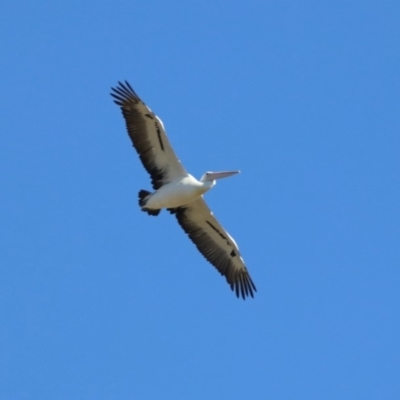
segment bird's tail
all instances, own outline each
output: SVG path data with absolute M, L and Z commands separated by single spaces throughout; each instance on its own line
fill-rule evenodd
M 144 190 L 140 190 L 138 194 L 139 200 L 139 205 L 140 207 L 144 207 L 146 203 L 147 198 L 151 195 L 151 192 Z
M 144 190 L 140 190 L 138 194 L 139 200 L 139 206 L 141 207 L 142 211 L 147 212 L 149 215 L 156 216 L 159 214 L 161 210 L 159 209 L 147 209 L 145 206 L 149 197 L 151 194 L 151 192 Z

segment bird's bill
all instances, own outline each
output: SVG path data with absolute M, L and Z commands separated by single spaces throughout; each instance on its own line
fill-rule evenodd
M 229 171 L 213 172 L 209 172 L 208 174 L 208 178 L 214 180 L 215 180 L 228 177 L 237 174 L 241 172 L 238 170 L 235 171 Z

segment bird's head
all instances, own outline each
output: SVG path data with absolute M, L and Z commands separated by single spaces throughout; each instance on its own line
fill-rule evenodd
M 201 177 L 200 181 L 203 182 L 212 182 L 218 179 L 224 178 L 240 173 L 239 169 L 235 171 L 230 171 L 212 172 L 208 171 Z

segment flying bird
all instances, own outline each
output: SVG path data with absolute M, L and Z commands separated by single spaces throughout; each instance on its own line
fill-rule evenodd
M 224 276 L 233 291 L 244 299 L 249 296 L 254 297 L 256 288 L 249 274 L 236 242 L 216 219 L 204 200 L 203 195 L 215 185 L 217 179 L 228 177 L 241 172 L 237 171 L 206 172 L 199 181 L 187 172 L 176 155 L 168 139 L 162 122 L 138 96 L 126 80 L 111 90 L 114 101 L 121 109 L 129 136 L 145 169 L 149 173 L 154 191 L 139 190 L 139 205 L 141 210 L 152 216 L 157 216 L 163 208 L 176 216 L 178 222 L 203 256 Z

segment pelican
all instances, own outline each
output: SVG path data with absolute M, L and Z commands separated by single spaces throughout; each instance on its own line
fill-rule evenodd
M 225 178 L 236 174 L 241 171 L 206 172 L 199 181 L 187 172 L 176 155 L 168 139 L 162 122 L 138 96 L 127 81 L 124 83 L 118 82 L 118 86 L 112 89 L 112 95 L 116 104 L 120 107 L 125 120 L 128 133 L 144 167 L 150 175 L 154 192 L 139 190 L 139 205 L 141 210 L 152 216 L 157 216 L 162 209 L 167 209 L 170 213 L 175 215 L 180 225 L 200 252 L 225 278 L 237 297 L 245 298 L 249 296 L 254 297 L 256 288 L 248 272 L 238 247 L 235 241 L 216 219 L 204 200 L 203 195 L 215 185 L 217 179 Z

